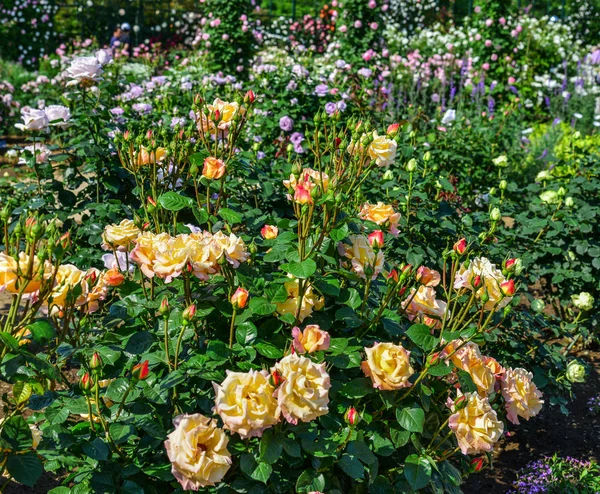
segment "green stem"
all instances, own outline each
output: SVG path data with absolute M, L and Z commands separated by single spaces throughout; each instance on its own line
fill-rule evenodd
M 234 336 L 234 329 L 235 321 L 237 313 L 237 309 L 238 308 L 234 307 L 230 325 L 230 333 L 229 344 L 229 348 L 232 348 L 233 344 Z

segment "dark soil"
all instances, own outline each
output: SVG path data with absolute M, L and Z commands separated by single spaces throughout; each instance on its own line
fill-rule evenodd
M 530 462 L 545 456 L 551 456 L 556 453 L 563 457 L 570 456 L 585 460 L 600 460 L 600 417 L 591 415 L 588 410 L 587 403 L 590 398 L 600 394 L 600 352 L 581 352 L 577 357 L 590 363 L 591 372 L 585 383 L 574 385 L 575 398 L 568 406 L 569 416 L 564 416 L 557 407 L 545 406 L 540 415 L 510 429 L 511 436 L 505 440 L 495 455 L 493 468 L 471 476 L 462 487 L 465 494 L 483 493 L 488 494 L 504 494 L 510 489 L 518 471 Z

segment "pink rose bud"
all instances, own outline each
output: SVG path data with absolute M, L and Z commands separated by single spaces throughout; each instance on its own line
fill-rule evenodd
M 261 230 L 261 234 L 265 239 L 269 240 L 277 238 L 278 234 L 278 229 L 276 226 L 270 225 L 264 225 L 262 229 Z
M 517 259 L 515 258 L 511 258 L 506 261 L 504 266 L 506 270 L 510 272 L 514 270 Z
M 221 114 L 219 110 L 215 110 L 214 115 L 214 119 L 215 121 L 219 121 L 221 117 Z
M 471 460 L 470 464 L 472 472 L 477 472 L 481 471 L 484 465 L 484 459 L 483 457 L 479 457 Z
M 244 98 L 244 102 L 251 104 L 254 103 L 255 99 L 255 95 L 252 90 L 248 90 Z
M 149 362 L 150 361 L 146 360 L 139 364 L 135 365 L 132 369 L 132 377 L 136 380 L 144 380 L 148 377 L 149 373 Z
M 94 384 L 93 380 L 89 373 L 86 372 L 80 381 L 80 386 L 84 393 L 86 393 L 86 394 L 93 388 Z
M 148 202 L 151 206 L 156 207 L 157 205 L 156 201 L 150 196 L 148 196 L 147 199 Z
M 396 135 L 398 131 L 400 126 L 399 123 L 395 123 L 388 126 L 387 131 L 388 136 L 394 136 Z
M 482 284 L 482 280 L 480 275 L 477 275 L 473 278 L 472 283 L 473 288 L 479 288 Z
M 99 369 L 102 367 L 103 363 L 101 358 L 98 352 L 94 352 L 89 364 L 90 369 L 94 370 Z
M 170 310 L 169 302 L 167 297 L 164 297 L 159 308 L 159 313 L 164 316 L 169 314 Z
M 459 410 L 464 409 L 468 402 L 463 394 L 462 396 L 458 397 L 454 402 L 454 406 L 456 410 Z
M 435 365 L 439 362 L 440 358 L 440 352 L 436 352 L 429 357 L 428 362 L 430 366 L 434 366 Z
M 152 139 L 153 134 L 152 130 L 148 130 L 146 134 L 146 137 L 148 140 Z
M 515 291 L 515 283 L 513 279 L 501 283 L 500 287 L 501 291 L 502 292 L 504 296 L 511 297 L 514 295 Z
M 384 236 L 382 231 L 381 230 L 377 230 L 372 232 L 372 233 L 368 235 L 368 241 L 372 248 L 376 249 L 380 249 L 383 247 L 384 243 Z
M 462 238 L 454 244 L 453 249 L 458 255 L 462 255 L 466 252 L 467 248 L 467 242 L 465 238 Z
M 395 281 L 397 283 L 399 279 L 397 270 L 393 268 L 387 276 L 387 279 Z
M 195 304 L 192 304 L 183 311 L 182 317 L 184 322 L 190 322 L 194 317 L 196 312 L 196 308 Z
M 354 407 L 350 407 L 345 414 L 344 418 L 346 423 L 352 426 L 354 426 L 359 423 L 360 419 L 360 415 Z
M 245 289 L 241 287 L 238 287 L 234 294 L 233 294 L 231 298 L 231 302 L 234 308 L 238 309 L 242 309 L 246 306 L 249 296 L 249 292 Z

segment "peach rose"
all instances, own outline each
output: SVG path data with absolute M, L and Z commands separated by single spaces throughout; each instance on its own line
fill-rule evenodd
M 19 294 L 22 289 L 25 298 L 36 296 L 41 286 L 43 279 L 51 277 L 52 271 L 52 265 L 46 261 L 43 265 L 35 255 L 32 261 L 31 274 L 26 280 L 29 268 L 30 258 L 25 252 L 20 252 L 17 260 L 3 252 L 0 255 L 0 292 L 6 291 L 13 294 Z
M 308 422 L 328 413 L 330 378 L 326 370 L 326 363 L 316 364 L 309 359 L 295 354 L 290 354 L 278 362 L 274 368 L 284 381 L 276 390 L 274 395 L 277 400 L 282 413 L 287 421 L 295 425 L 300 421 Z
M 469 342 L 461 346 L 463 340 L 457 339 L 448 344 L 444 350 L 444 355 L 451 355 L 451 359 L 455 366 L 463 371 L 468 372 L 471 378 L 476 385 L 480 394 L 484 396 L 494 391 L 496 379 L 493 371 L 486 363 L 477 344 L 473 342 Z
M 315 187 L 319 186 L 322 193 L 327 192 L 329 185 L 329 178 L 327 174 L 307 167 L 302 170 L 297 180 L 295 175 L 291 173 L 289 180 L 284 180 L 283 183 L 288 190 L 295 191 L 300 184 L 310 195 Z
M 87 290 L 87 296 L 85 302 L 85 308 L 87 313 L 92 313 L 98 310 L 101 301 L 105 300 L 109 290 L 109 286 L 106 282 L 105 274 L 95 268 L 90 268 L 87 272 L 83 283 L 87 285 L 86 292 Z
M 406 350 L 403 346 L 390 343 L 376 343 L 372 348 L 364 348 L 368 359 L 361 363 L 361 367 L 366 376 L 371 378 L 373 383 L 373 387 L 382 390 L 393 390 L 412 386 L 408 379 L 413 375 L 414 371 L 410 364 L 410 352 Z
M 435 270 L 429 268 L 425 266 L 420 266 L 417 270 L 416 277 L 417 281 L 422 285 L 428 287 L 433 287 L 438 286 L 441 280 L 441 276 L 439 272 Z
M 162 242 L 154 245 L 154 259 L 152 269 L 155 275 L 162 279 L 164 279 L 165 283 L 170 283 L 174 278 L 178 277 L 185 268 L 188 262 L 188 253 L 189 255 L 188 245 L 189 235 L 178 235 L 177 237 L 171 238 L 166 242 Z
M 155 260 L 159 245 L 167 243 L 172 237 L 166 233 L 156 234 L 149 232 L 144 232 L 135 239 L 135 246 L 131 252 L 130 257 L 140 268 L 144 275 L 151 279 L 154 275 L 153 266 Z
M 224 431 L 217 427 L 217 420 L 198 414 L 183 414 L 174 418 L 175 430 L 169 434 L 164 444 L 169 459 L 172 465 L 172 473 L 184 490 L 198 490 L 202 487 L 213 486 L 221 481 L 229 469 L 232 462 L 230 453 L 227 449 L 228 439 Z
M 51 313 L 53 314 L 64 308 L 69 300 L 69 295 L 77 286 L 81 286 L 81 292 L 76 300 L 72 301 L 75 306 L 80 306 L 86 303 L 89 290 L 88 282 L 85 282 L 86 273 L 70 263 L 59 266 L 56 274 L 55 285 L 49 297 L 48 303 L 51 309 Z
M 245 289 L 239 286 L 232 296 L 230 301 L 234 308 L 238 308 L 242 309 L 246 306 L 249 296 L 249 292 Z
M 159 163 L 165 159 L 166 155 L 166 149 L 162 147 L 158 147 L 153 152 L 143 146 L 141 146 L 140 151 L 136 154 L 135 162 L 137 166 L 141 166 Z
M 506 403 L 507 419 L 514 424 L 519 424 L 518 417 L 528 419 L 538 414 L 541 410 L 544 400 L 541 400 L 542 394 L 532 380 L 533 374 L 521 368 L 512 369 L 508 368 L 505 372 L 501 382 L 502 395 Z
M 384 266 L 384 256 L 381 250 L 375 251 L 368 241 L 368 238 L 362 235 L 350 235 L 347 239 L 351 244 L 342 243 L 338 244 L 338 250 L 339 254 L 347 259 L 351 262 L 352 270 L 362 278 L 365 279 L 369 276 L 374 280 L 381 272 Z
M 109 286 L 115 287 L 119 286 L 124 282 L 125 278 L 123 274 L 116 267 L 106 271 L 103 276 L 104 278 L 104 282 Z
M 503 295 L 501 288 L 501 284 L 507 281 L 500 270 L 486 258 L 481 257 L 471 259 L 466 268 L 464 262 L 456 273 L 454 283 L 454 288 L 458 290 L 462 288 L 469 290 L 474 290 L 478 299 L 486 292 L 490 299 L 485 303 L 484 308 L 487 310 L 499 310 L 505 307 L 512 299 L 512 297 Z M 477 288 L 472 287 L 477 277 L 479 277 L 481 286 Z
M 377 165 L 381 167 L 390 165 L 394 160 L 396 156 L 397 144 L 393 139 L 390 139 L 385 136 L 379 136 L 376 131 L 372 133 L 373 139 L 367 149 L 367 153 L 371 159 L 375 160 Z
M 208 131 L 213 134 L 217 133 L 217 129 L 224 133 L 228 132 L 237 114 L 242 112 L 243 110 L 237 102 L 226 102 L 218 98 L 216 98 L 213 103 L 205 106 L 209 111 L 208 117 L 202 113 L 197 121 L 197 124 L 199 132 L 206 132 Z M 216 127 L 214 122 L 217 110 L 219 113 L 219 118 Z
M 224 428 L 240 435 L 243 439 L 262 436 L 263 431 L 279 422 L 280 410 L 277 402 L 273 396 L 275 389 L 269 382 L 269 373 L 265 370 L 261 371 L 251 370 L 247 373 L 227 371 L 227 376 L 220 386 L 215 383 L 213 385 L 216 394 L 214 412 L 219 414 L 224 424 Z
M 324 305 L 324 299 L 315 295 L 312 286 L 309 284 L 305 287 L 303 296 L 300 302 L 299 291 L 299 282 L 296 278 L 283 284 L 288 294 L 288 299 L 284 302 L 276 303 L 277 311 L 280 315 L 291 314 L 295 317 L 298 312 L 298 320 L 301 322 L 312 314 L 313 310 L 320 310 Z M 300 311 L 297 310 L 300 305 Z
M 391 205 L 384 204 L 383 202 L 378 202 L 374 205 L 367 202 L 363 205 L 359 214 L 360 219 L 371 221 L 379 225 L 388 227 L 391 235 L 397 236 L 399 232 L 397 226 L 400 219 L 400 213 L 395 213 Z
M 268 240 L 275 239 L 278 235 L 278 229 L 276 226 L 270 225 L 264 225 L 262 229 L 261 230 L 261 234 L 264 238 Z
M 213 254 L 217 260 L 224 254 L 226 259 L 234 268 L 238 268 L 240 264 L 246 261 L 249 257 L 249 253 L 243 240 L 232 233 L 228 237 L 220 231 L 213 235 L 213 241 L 211 245 L 213 250 Z
M 221 160 L 214 157 L 207 157 L 204 161 L 202 173 L 203 176 L 209 179 L 219 179 L 223 177 L 226 171 L 226 167 L 225 163 Z
M 404 307 L 408 304 L 406 308 L 407 315 L 411 321 L 416 319 L 421 321 L 424 317 L 435 318 L 436 322 L 435 327 L 441 327 L 441 323 L 445 318 L 447 306 L 446 302 L 437 299 L 435 289 L 430 286 L 421 286 L 417 289 L 413 288 L 407 298 L 403 303 Z
M 449 419 L 449 427 L 454 433 L 457 439 L 459 448 L 463 454 L 477 454 L 481 452 L 487 452 L 492 450 L 493 446 L 501 437 L 504 430 L 503 422 L 499 421 L 496 413 L 491 406 L 487 397 L 482 397 L 475 393 L 468 393 L 464 395 L 467 404 L 461 409 L 452 414 Z
M 330 336 L 328 332 L 320 329 L 319 325 L 307 325 L 302 332 L 299 327 L 292 328 L 293 346 L 296 351 L 301 354 L 306 353 L 311 353 L 322 350 L 328 350 L 330 343 Z
M 136 226 L 132 220 L 124 219 L 117 225 L 115 224 L 106 226 L 102 235 L 103 242 L 102 247 L 105 250 L 110 250 L 114 249 L 121 250 L 129 250 L 130 247 L 141 233 L 140 229 Z

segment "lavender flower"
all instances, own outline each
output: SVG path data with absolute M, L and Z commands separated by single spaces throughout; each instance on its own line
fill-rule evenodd
M 292 130 L 294 123 L 293 119 L 289 116 L 285 116 L 280 119 L 279 123 L 281 130 L 288 132 Z

